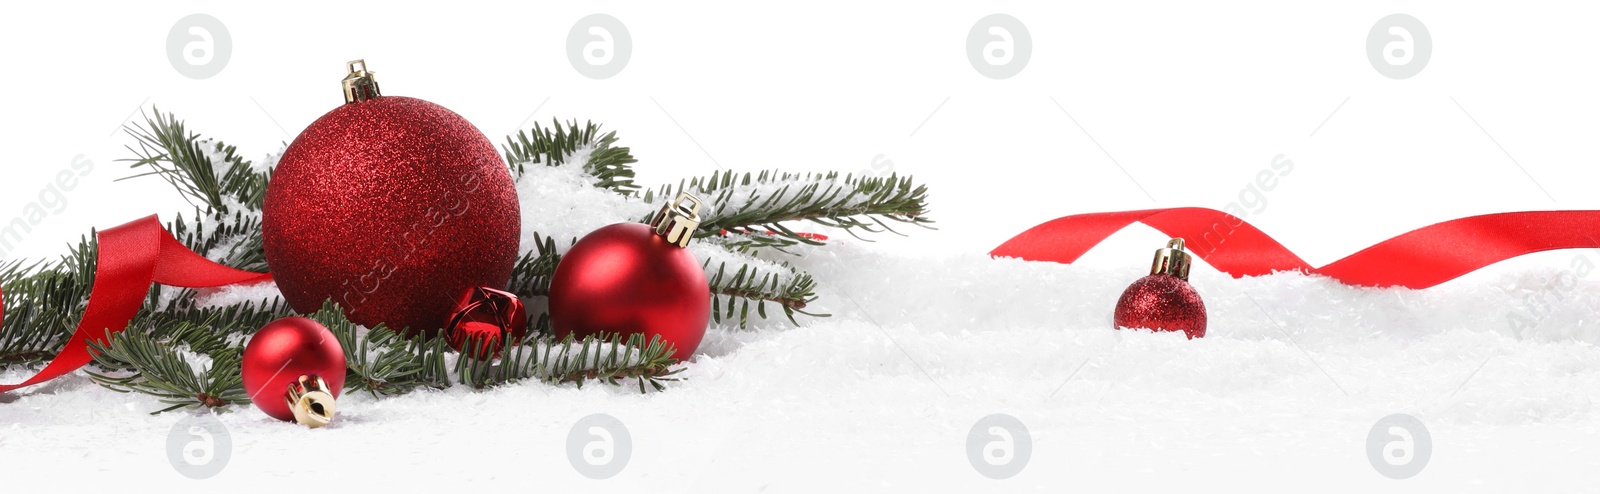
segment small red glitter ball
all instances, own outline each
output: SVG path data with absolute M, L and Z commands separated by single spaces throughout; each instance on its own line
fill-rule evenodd
M 473 125 L 447 108 L 415 98 L 378 96 L 375 81 L 361 96 L 327 113 L 304 130 L 286 150 L 273 173 L 264 202 L 262 226 L 265 257 L 284 298 L 299 313 L 316 311 L 331 298 L 353 322 L 370 327 L 382 323 L 392 329 L 431 333 L 447 323 L 457 298 L 474 287 L 505 288 L 518 255 L 520 236 L 520 211 L 512 177 L 493 144 Z
M 1124 291 L 1117 304 L 1114 315 L 1114 325 L 1118 328 L 1144 328 L 1160 331 L 1182 331 L 1191 339 L 1205 336 L 1207 319 L 1205 306 L 1198 292 L 1184 279 L 1168 274 L 1153 274 L 1137 280 Z
M 668 241 L 643 224 L 621 223 L 601 228 L 585 236 L 564 255 L 552 278 L 550 289 L 550 312 L 552 328 L 562 337 L 570 333 L 582 337 L 598 333 L 643 334 L 646 341 L 655 336 L 676 347 L 675 358 L 686 359 L 693 355 L 705 334 L 710 314 L 710 294 L 703 268 L 690 251 Z

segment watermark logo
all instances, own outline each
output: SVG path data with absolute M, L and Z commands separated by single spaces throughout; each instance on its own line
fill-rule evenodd
M 1414 476 L 1422 471 L 1430 459 L 1433 446 L 1430 433 L 1420 420 L 1408 414 L 1392 414 L 1379 420 L 1369 431 L 1366 448 L 1369 461 L 1377 472 L 1391 479 L 1406 479 Z
M 227 64 L 231 56 L 232 43 L 229 31 L 217 18 L 204 14 L 192 14 L 181 19 L 174 24 L 167 37 L 166 48 L 169 61 L 177 72 L 186 77 L 199 80 L 209 78 L 221 72 Z
M 406 250 L 399 262 L 409 261 L 428 241 L 438 241 L 435 231 L 451 219 L 465 215 L 471 208 L 470 196 L 480 188 L 480 176 L 475 172 L 466 172 L 459 177 L 458 186 L 455 191 L 447 190 L 442 194 L 440 204 L 428 207 L 418 222 L 412 224 L 408 230 L 399 236 Z M 348 305 L 364 303 L 368 296 L 376 292 L 402 265 L 390 259 L 378 259 L 368 270 L 354 280 L 346 279 L 340 284 L 345 288 L 338 299 Z
M 1570 259 L 1569 268 L 1558 273 L 1551 279 L 1542 283 L 1539 288 L 1528 293 L 1524 298 L 1526 315 L 1515 309 L 1507 313 L 1506 317 L 1511 334 L 1520 341 L 1537 336 L 1540 325 L 1556 314 L 1560 307 L 1580 286 L 1580 281 L 1587 279 L 1596 268 L 1596 263 L 1589 254 L 1581 252 Z
M 616 18 L 605 14 L 592 14 L 577 21 L 569 32 L 566 44 L 567 55 L 571 64 L 578 73 L 592 79 L 605 79 L 619 74 L 627 64 L 631 55 L 632 47 L 630 34 L 624 25 Z
M 1254 180 L 1246 183 L 1237 195 L 1237 200 L 1226 205 L 1222 209 L 1226 216 L 1211 225 L 1209 229 L 1196 241 L 1191 241 L 1189 247 L 1191 251 L 1202 254 L 1209 254 L 1215 251 L 1252 215 L 1259 215 L 1267 209 L 1269 194 L 1280 186 L 1280 181 L 1294 171 L 1294 162 L 1281 153 L 1273 157 L 1269 166 L 1258 170 L 1254 176 Z
M 1023 70 L 1030 59 L 1032 48 L 1031 36 L 1021 21 L 1009 15 L 996 13 L 985 17 L 974 24 L 967 37 L 967 53 L 970 63 L 981 75 L 993 79 L 1005 79 L 1015 76 Z
M 619 420 L 607 414 L 597 413 L 581 418 L 569 431 L 566 450 L 569 461 L 577 472 L 586 477 L 593 479 L 606 479 L 615 476 L 625 468 L 631 458 L 632 446 L 631 437 L 626 426 Z
M 179 420 L 170 430 L 166 443 L 167 456 L 174 469 L 183 476 L 198 480 L 210 478 L 221 472 L 228 465 L 232 452 L 231 437 L 226 427 L 213 415 L 208 412 L 196 415 L 188 415 Z
M 52 181 L 46 183 L 37 194 L 36 200 L 25 205 L 20 214 L 0 225 L 0 258 L 4 258 L 20 246 L 34 230 L 38 226 L 51 216 L 64 212 L 69 207 L 68 194 L 80 186 L 80 179 L 92 172 L 95 163 L 83 154 L 78 154 L 73 157 L 70 163 L 70 170 L 64 169 L 57 172 Z
M 992 414 L 977 421 L 969 432 L 966 444 L 967 455 L 970 463 L 979 474 L 992 479 L 1007 479 L 1020 473 L 1027 465 L 1031 457 L 1032 449 L 1031 435 L 1025 425 L 1016 417 L 1005 414 Z
M 1425 26 L 1417 18 L 1404 14 L 1392 14 L 1379 20 L 1371 29 L 1367 37 L 1366 48 L 1369 60 L 1375 70 L 1386 77 L 1399 80 L 1409 78 L 1420 73 L 1427 64 L 1431 55 L 1432 47 L 1431 38 Z

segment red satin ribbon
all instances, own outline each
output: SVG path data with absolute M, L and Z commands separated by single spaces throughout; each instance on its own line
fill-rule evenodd
M 1188 249 L 1218 270 L 1236 277 L 1265 275 L 1277 271 L 1296 271 L 1324 275 L 1351 285 L 1428 288 L 1505 259 L 1546 250 L 1600 247 L 1600 211 L 1546 211 L 1501 213 L 1462 218 L 1431 225 L 1391 238 L 1320 268 L 1314 268 L 1266 234 L 1241 219 L 1216 210 L 1191 207 L 1074 215 L 1052 220 L 1025 231 L 991 251 L 991 256 L 1070 263 L 1112 234 L 1135 222 L 1143 223 L 1171 237 L 1182 237 Z
M 156 216 L 152 215 L 120 226 L 97 232 L 98 250 L 95 276 L 84 316 L 61 352 L 37 374 L 22 383 L 11 385 L 0 385 L 0 393 L 40 383 L 69 373 L 91 362 L 88 341 L 105 344 L 108 333 L 122 332 L 140 308 L 152 283 L 190 288 L 210 287 L 271 280 L 270 275 L 239 270 L 215 263 L 191 251 L 162 227 Z M 0 307 L 0 319 L 4 308 Z

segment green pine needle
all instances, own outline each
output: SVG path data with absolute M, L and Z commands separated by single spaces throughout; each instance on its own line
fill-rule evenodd
M 543 164 L 547 166 L 561 166 L 571 161 L 583 152 L 587 152 L 583 165 L 584 171 L 598 179 L 595 186 L 630 195 L 639 188 L 632 182 L 635 173 L 629 165 L 637 161 L 631 154 L 630 148 L 613 146 L 618 139 L 614 132 L 601 133 L 601 125 L 588 122 L 580 128 L 575 119 L 565 126 L 553 119 L 551 127 L 545 128 L 536 123 L 531 131 L 520 131 L 515 137 L 508 137 L 504 148 L 505 156 L 515 178 L 521 179 L 528 164 Z

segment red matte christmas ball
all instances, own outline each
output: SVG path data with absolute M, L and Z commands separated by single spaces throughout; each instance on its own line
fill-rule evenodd
M 693 355 L 705 334 L 710 315 L 710 292 L 701 263 L 685 247 L 698 224 L 699 199 L 684 195 L 675 202 L 682 205 L 686 197 L 693 202 L 693 209 L 667 205 L 652 224 L 621 223 L 600 228 L 583 237 L 562 258 L 553 276 L 550 287 L 550 314 L 552 327 L 559 337 L 571 334 L 582 337 L 600 333 L 643 334 L 647 342 L 655 335 L 675 347 L 675 358 L 685 359 Z
M 268 415 L 283 421 L 295 421 L 313 427 L 324 425 L 334 416 L 333 402 L 342 389 L 346 373 L 346 361 L 341 345 L 328 329 L 315 321 L 300 317 L 288 317 L 270 323 L 256 332 L 247 344 L 242 357 L 242 375 L 245 391 L 255 405 Z
M 435 331 L 447 322 L 457 298 L 474 287 L 506 287 L 519 250 L 520 212 L 512 178 L 492 143 L 474 126 L 448 109 L 420 99 L 382 96 L 362 61 L 355 61 L 345 82 L 346 104 L 327 113 L 304 130 L 286 150 L 273 173 L 265 198 L 262 222 L 265 256 L 280 290 L 293 309 L 304 314 L 320 309 L 325 300 L 333 299 L 353 322 L 370 327 L 382 323 L 393 329 L 409 328 L 411 333 Z

